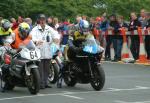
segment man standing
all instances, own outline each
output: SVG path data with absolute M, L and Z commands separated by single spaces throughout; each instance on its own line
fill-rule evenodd
M 146 35 L 145 38 L 145 46 L 147 54 L 147 59 L 150 60 L 150 35 Z M 146 30 L 147 28 L 150 32 L 150 13 L 147 13 L 147 21 Z
M 140 23 L 141 21 L 142 29 L 147 30 L 145 29 L 149 28 L 148 24 L 149 26 L 149 17 L 148 13 L 146 13 L 145 9 L 142 9 L 140 13 L 140 16 L 138 20 L 139 20 Z M 147 59 L 150 59 L 150 35 L 145 35 L 145 47 L 147 54 Z
M 39 24 L 35 27 L 32 29 L 31 33 L 32 39 L 35 43 L 38 48 L 39 46 L 39 48 L 41 51 L 41 61 L 39 67 L 41 78 L 41 89 L 50 88 L 52 87 L 48 85 L 47 81 L 49 73 L 50 64 L 50 60 L 52 56 L 51 53 L 50 48 L 50 44 L 54 41 L 59 39 L 58 36 L 59 35 L 57 31 L 56 31 L 52 28 L 46 24 L 46 16 L 44 14 L 40 14 L 38 17 L 38 20 Z
M 141 22 L 139 22 L 137 16 L 135 12 L 131 12 L 130 17 L 131 18 L 129 26 L 129 31 L 131 31 L 131 35 L 130 34 L 131 40 L 131 47 L 130 45 L 131 52 L 135 60 L 139 59 L 139 48 L 140 44 L 139 35 L 132 34 L 132 32 L 133 34 L 135 30 L 138 30 L 138 27 L 141 27 Z
M 146 13 L 145 9 L 142 9 L 140 12 L 140 17 L 138 19 L 140 23 L 141 21 L 141 26 L 143 30 L 145 26 L 146 27 L 147 22 Z

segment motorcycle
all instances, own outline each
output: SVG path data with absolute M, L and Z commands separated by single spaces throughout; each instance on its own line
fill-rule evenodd
M 61 61 L 62 55 L 62 51 L 60 47 L 58 47 L 58 45 L 54 43 L 51 44 L 52 58 L 50 64 L 49 72 L 48 81 L 53 84 L 54 84 L 58 81 L 60 73 L 60 71 L 62 67 L 62 59 Z
M 63 75 L 64 81 L 67 86 L 73 87 L 78 83 L 85 84 L 90 83 L 93 88 L 98 91 L 102 89 L 105 83 L 105 74 L 100 62 L 102 56 L 103 50 L 97 43 L 93 36 L 94 35 L 89 34 L 88 35 L 85 41 L 83 41 L 79 48 L 78 52 L 76 52 L 69 47 L 66 54 L 65 54 L 68 59 L 68 60 L 64 62 Z
M 41 54 L 40 55 L 40 50 L 34 47 L 35 48 L 30 47 L 32 42 L 29 43 L 30 46 L 26 45 L 28 46 L 22 47 L 19 52 L 18 50 L 16 53 L 16 51 L 12 49 L 8 49 L 7 47 L 3 47 L 4 50 L 5 48 L 5 52 L 3 52 L 2 56 L 3 64 L 2 62 L 0 68 L 1 80 L 3 81 L 4 85 L 4 87 L 2 87 L 2 83 L 1 82 L 1 86 L 3 90 L 3 91 L 8 90 L 13 90 L 15 86 L 23 87 L 27 87 L 30 93 L 33 94 L 37 94 L 39 92 L 40 88 L 40 76 L 38 66 L 40 60 Z

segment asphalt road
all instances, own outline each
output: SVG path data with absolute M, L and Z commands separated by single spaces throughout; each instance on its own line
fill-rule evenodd
M 105 63 L 102 65 L 105 71 L 106 75 L 106 82 L 104 88 L 100 91 L 94 91 L 90 85 L 91 84 L 78 84 L 74 87 L 70 88 L 64 85 L 63 83 L 63 87 L 60 89 L 57 88 L 56 85 L 51 85 L 54 87 L 52 88 L 39 91 L 41 92 L 37 95 L 31 95 L 26 88 L 21 88 L 15 87 L 14 91 L 10 91 L 5 93 L 0 93 L 0 103 L 150 103 L 150 66 L 143 66 L 131 64 L 119 64 Z

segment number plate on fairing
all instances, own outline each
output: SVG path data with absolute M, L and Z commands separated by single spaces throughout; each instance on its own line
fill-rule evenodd
M 40 59 L 41 56 L 40 51 L 39 49 L 32 50 L 24 49 L 20 52 L 22 58 L 24 58 L 30 60 L 36 60 Z

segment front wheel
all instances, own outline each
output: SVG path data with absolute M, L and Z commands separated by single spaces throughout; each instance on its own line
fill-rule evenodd
M 11 84 L 7 82 L 5 82 L 4 86 L 4 90 L 13 90 L 15 86 L 16 85 Z
M 67 65 L 69 66 L 65 66 L 67 67 L 63 69 L 67 71 L 65 71 L 66 73 L 64 75 L 64 81 L 66 85 L 70 87 L 74 87 L 77 83 L 77 81 L 74 75 L 73 76 L 74 72 L 72 70 L 71 72 L 72 65 Z
M 102 69 L 101 65 L 97 65 L 94 69 L 93 67 L 93 76 L 91 80 L 91 86 L 97 91 L 101 90 L 104 86 L 105 82 L 105 74 L 103 68 Z
M 59 77 L 59 67 L 56 63 L 52 63 L 49 69 L 49 73 L 48 80 L 50 83 L 55 84 L 57 81 Z
M 40 88 L 40 77 L 39 70 L 37 69 L 32 69 L 30 74 L 31 74 L 29 78 L 28 76 L 27 82 L 28 90 L 29 90 L 31 94 L 37 94 L 39 92 Z
M 65 84 L 70 87 L 74 87 L 75 86 L 77 82 L 76 79 L 70 76 L 65 76 L 64 79 Z

